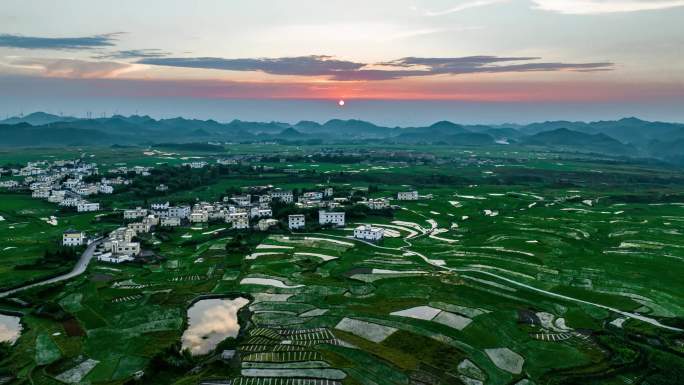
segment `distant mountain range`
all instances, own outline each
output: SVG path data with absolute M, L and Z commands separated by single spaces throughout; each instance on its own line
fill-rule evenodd
M 276 122 L 248 122 L 237 120 L 226 123 L 208 120 L 177 118 L 156 120 L 148 116 L 127 116 L 115 115 L 110 117 L 89 119 L 59 116 L 38 111 L 25 116 L 0 120 L 0 147 L 22 147 L 80 145 L 148 145 L 158 143 L 192 143 L 213 141 L 240 142 L 278 141 L 283 142 L 318 143 L 366 142 L 408 144 L 433 144 L 467 146 L 494 146 L 513 145 L 581 152 L 590 152 L 637 157 L 652 157 L 684 165 L 684 124 L 646 121 L 635 118 L 626 118 L 614 121 L 583 122 L 553 121 L 523 125 L 462 125 L 447 121 L 441 121 L 425 127 L 387 127 L 360 120 L 331 120 L 322 124 L 311 121 L 301 121 L 295 124 Z

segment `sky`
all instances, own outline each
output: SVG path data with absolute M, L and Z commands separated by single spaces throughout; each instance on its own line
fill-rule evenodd
M 184 117 L 270 121 L 327 120 L 333 118 L 358 118 L 389 125 L 417 125 L 445 119 L 466 123 L 522 123 L 555 119 L 596 120 L 635 116 L 651 120 L 684 121 L 684 36 L 680 22 L 684 19 L 684 0 L 312 0 L 188 1 L 174 0 L 119 1 L 89 0 L 3 0 L 0 4 L 0 114 L 4 116 L 40 111 L 73 115 L 148 114 L 155 117 Z

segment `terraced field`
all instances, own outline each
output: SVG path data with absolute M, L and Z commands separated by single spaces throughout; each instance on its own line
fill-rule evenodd
M 329 181 L 341 190 L 375 185 L 370 197 L 390 196 L 412 184 L 424 198 L 411 202 L 393 200 L 393 215 L 349 218 L 347 227 L 310 232 L 276 231 L 243 233 L 247 250 L 226 247 L 239 234 L 220 223 L 153 233 L 148 240 L 165 259 L 151 264 L 92 264 L 84 275 L 56 285 L 23 292 L 15 301 L 3 300 L 1 308 L 21 313 L 24 330 L 1 364 L 20 383 L 52 384 L 63 383 L 120 384 L 129 383 L 166 384 L 232 383 L 249 385 L 434 384 L 675 384 L 684 382 L 684 282 L 682 278 L 684 257 L 684 179 L 678 170 L 623 163 L 604 163 L 560 154 L 552 161 L 544 159 L 549 154 L 478 154 L 454 149 L 452 163 L 401 166 L 375 169 L 367 164 L 325 164 L 326 172 L 314 175 L 275 177 L 267 183 L 289 188 Z M 249 302 L 236 310 L 237 334 L 224 340 L 206 354 L 181 353 L 181 337 L 188 327 L 187 308 L 200 299 L 243 297 Z M 368 223 L 385 228 L 385 239 L 377 245 L 351 238 L 356 223 Z M 92 218 L 73 217 L 67 223 L 103 227 Z M 218 183 L 240 185 L 238 176 Z M 10 222 L 18 222 L 3 205 Z M 233 321 L 217 317 L 221 326 Z M 0 276 L 10 279 L 6 269 Z

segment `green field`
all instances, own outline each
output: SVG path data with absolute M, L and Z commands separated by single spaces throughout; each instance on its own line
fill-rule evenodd
M 159 200 L 175 202 L 212 201 L 243 187 L 266 184 L 287 189 L 310 189 L 330 183 L 340 197 L 371 187 L 369 197 L 392 197 L 412 186 L 424 197 L 416 202 L 394 201 L 392 215 L 364 215 L 348 218 L 346 228 L 293 233 L 280 228 L 269 233 L 228 231 L 223 223 L 156 231 L 143 239 L 163 260 L 148 264 L 91 263 L 85 274 L 58 284 L 24 291 L 0 302 L 0 309 L 22 313 L 23 332 L 17 343 L 0 356 L 0 375 L 11 376 L 16 384 L 58 384 L 64 373 L 83 366 L 83 384 L 195 384 L 207 379 L 231 379 L 238 384 L 294 384 L 295 379 L 321 379 L 333 384 L 521 384 L 643 384 L 678 384 L 684 382 L 684 332 L 684 279 L 684 172 L 664 165 L 573 153 L 528 152 L 514 148 L 480 149 L 428 146 L 375 149 L 371 146 L 340 147 L 335 150 L 367 153 L 358 157 L 316 157 L 322 147 L 235 145 L 226 148 L 225 153 L 174 152 L 171 156 L 144 155 L 142 148 L 96 148 L 0 154 L 0 164 L 90 154 L 103 170 L 114 164 L 158 166 L 182 163 L 184 158 L 214 159 L 235 155 L 268 157 L 246 164 L 273 167 L 263 171 L 239 170 L 158 196 L 148 196 L 144 189 L 131 188 L 107 197 L 93 198 L 110 209 L 131 207 Z M 30 198 L 30 194 L 1 192 L 0 203 L 0 286 L 11 287 L 70 269 L 70 265 L 28 270 L 16 266 L 39 262 L 45 250 L 57 247 L 63 230 L 76 227 L 91 234 L 106 232 L 118 224 L 91 214 L 63 213 L 53 204 Z M 240 335 L 222 343 L 215 353 L 193 357 L 179 352 L 188 306 L 203 296 L 248 297 L 251 303 L 239 311 Z M 385 239 L 377 246 L 349 238 L 356 223 L 370 223 L 387 229 Z M 237 349 L 239 359 L 219 360 L 223 349 Z M 56 227 L 40 218 L 57 216 Z M 286 169 L 303 170 L 296 174 L 284 173 Z

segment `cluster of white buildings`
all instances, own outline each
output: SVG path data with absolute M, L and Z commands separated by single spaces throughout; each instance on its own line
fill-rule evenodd
M 130 225 L 126 227 L 121 227 L 111 232 L 108 236 L 102 243 L 96 252 L 96 256 L 99 261 L 114 263 L 120 263 L 134 260 L 136 256 L 140 254 L 140 243 L 133 240 L 138 233 L 135 229 L 134 229 Z
M 59 160 L 51 162 L 42 161 L 38 162 L 30 162 L 23 168 L 10 170 L 14 179 L 0 181 L 0 187 L 9 189 L 28 188 L 33 198 L 46 200 L 64 207 L 74 207 L 79 212 L 88 212 L 100 210 L 100 204 L 87 201 L 88 197 L 100 194 L 113 194 L 116 185 L 122 185 L 131 183 L 126 179 L 121 177 L 113 178 L 102 178 L 96 182 L 86 182 L 85 178 L 98 174 L 97 164 L 84 162 L 80 160 Z M 23 177 L 23 180 L 17 180 L 18 177 Z
M 152 167 L 142 166 L 136 166 L 130 167 L 124 166 L 120 166 L 108 170 L 109 173 L 114 174 L 121 174 L 125 175 L 129 173 L 133 173 L 137 175 L 144 176 L 149 176 L 152 169 Z

